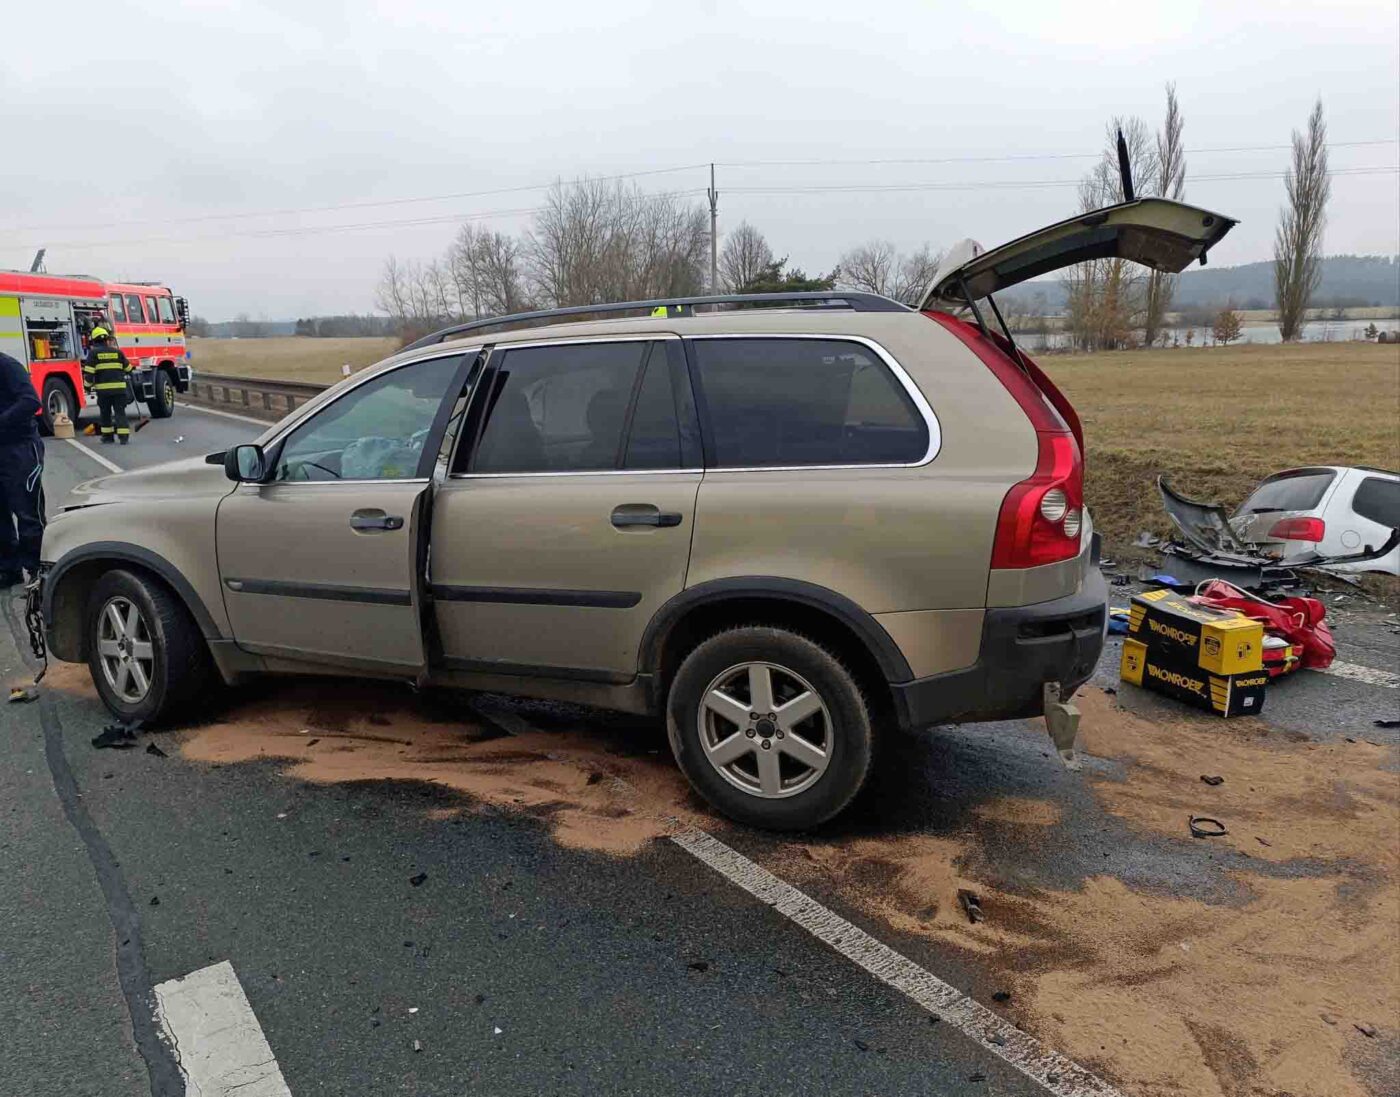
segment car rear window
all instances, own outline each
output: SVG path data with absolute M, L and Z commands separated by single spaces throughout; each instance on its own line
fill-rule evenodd
M 1377 477 L 1368 477 L 1359 485 L 1353 498 L 1352 509 L 1360 516 L 1390 528 L 1400 528 L 1400 481 Z
M 1245 514 L 1279 511 L 1304 511 L 1316 508 L 1336 476 L 1331 470 L 1309 470 L 1302 472 L 1282 474 L 1267 479 L 1261 483 L 1240 507 L 1238 513 Z
M 707 412 L 712 449 L 707 461 L 711 467 L 738 468 L 915 463 L 925 457 L 929 446 L 929 427 L 905 389 L 883 360 L 865 345 L 845 340 L 780 338 L 694 339 L 698 386 Z

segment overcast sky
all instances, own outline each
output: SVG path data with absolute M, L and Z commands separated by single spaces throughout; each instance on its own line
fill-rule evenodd
M 542 191 L 483 194 L 584 176 L 656 171 L 636 181 L 647 190 L 703 191 L 709 168 L 671 169 L 717 161 L 721 230 L 747 218 L 808 273 L 829 268 L 843 249 L 872 237 L 942 247 L 968 235 L 991 245 L 1074 212 L 1074 181 L 1089 165 L 1111 114 L 1138 114 L 1157 127 L 1166 80 L 1177 82 L 1188 149 L 1187 199 L 1242 220 L 1210 258 L 1218 266 L 1269 258 L 1288 154 L 1284 147 L 1320 93 L 1333 143 L 1334 178 L 1326 252 L 1390 254 L 1400 250 L 1400 6 L 1392 0 L 1131 3 L 737 1 L 454 4 L 445 0 L 280 0 L 276 3 L 71 1 L 7 5 L 0 61 L 0 267 L 27 267 L 37 245 L 49 248 L 48 270 L 166 281 L 210 319 L 368 311 L 384 257 L 427 258 L 442 251 L 464 216 L 510 232 L 523 228 Z M 900 185 L 926 189 L 882 192 L 799 188 Z M 953 162 L 780 164 L 771 161 L 900 160 Z

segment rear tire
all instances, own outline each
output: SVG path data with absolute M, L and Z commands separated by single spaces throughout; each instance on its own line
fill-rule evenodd
M 95 686 L 106 707 L 126 723 L 159 724 L 173 722 L 189 711 L 210 680 L 210 659 L 205 641 L 189 612 L 169 588 L 152 577 L 117 568 L 99 577 L 89 597 L 85 626 L 89 668 Z
M 52 436 L 55 418 L 61 413 L 67 416 L 70 421 L 76 423 L 77 411 L 76 397 L 70 385 L 63 377 L 51 376 L 45 380 L 41 397 L 41 413 L 39 417 L 39 427 L 42 435 Z
M 170 373 L 163 368 L 156 370 L 152 381 L 153 393 L 147 402 L 152 418 L 160 419 L 172 417 L 176 401 L 176 385 Z
M 857 796 L 869 776 L 874 749 L 870 706 L 856 677 L 832 652 L 809 638 L 777 627 L 745 626 L 723 631 L 698 644 L 684 659 L 670 687 L 667 703 L 668 734 L 677 763 L 698 792 L 714 807 L 736 821 L 761 828 L 788 831 L 810 829 L 834 817 Z

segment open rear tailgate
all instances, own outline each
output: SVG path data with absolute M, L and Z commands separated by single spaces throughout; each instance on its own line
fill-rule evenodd
M 969 241 L 950 250 L 949 257 L 939 268 L 920 305 L 921 310 L 958 307 L 1024 281 L 1088 260 L 1115 258 L 1130 260 L 1160 271 L 1178 273 L 1196 259 L 1204 260 L 1207 253 L 1237 222 L 1233 219 L 1166 198 L 1142 198 L 1077 216 L 1045 227 L 987 252 Z

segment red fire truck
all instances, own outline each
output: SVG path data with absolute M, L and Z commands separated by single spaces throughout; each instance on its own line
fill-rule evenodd
M 76 421 L 81 408 L 95 403 L 84 390 L 80 363 L 88 348 L 89 332 L 99 324 L 109 329 L 135 369 L 133 380 L 136 398 L 148 404 L 152 417 L 165 418 L 173 413 L 177 393 L 187 391 L 191 373 L 185 331 L 188 321 L 187 303 L 159 283 L 107 283 L 91 277 L 0 271 L 0 350 L 25 364 L 41 400 L 40 430 L 50 434 L 54 418 L 61 413 Z

